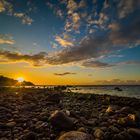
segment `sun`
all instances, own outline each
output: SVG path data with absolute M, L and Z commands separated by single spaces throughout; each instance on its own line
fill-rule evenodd
M 23 82 L 24 80 L 24 78 L 22 77 L 18 77 L 17 80 L 19 83 Z

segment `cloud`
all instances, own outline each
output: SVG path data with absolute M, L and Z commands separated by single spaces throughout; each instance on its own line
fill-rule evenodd
M 140 65 L 140 61 L 132 60 L 128 60 L 130 61 L 123 61 L 118 63 L 118 65 Z
M 64 49 L 60 51 L 55 54 L 55 57 L 49 57 L 48 55 L 48 62 L 55 65 L 58 64 L 64 64 L 74 62 L 80 61 L 93 58 L 98 58 L 102 56 L 102 55 L 106 55 L 114 51 L 119 49 L 119 47 L 114 47 L 112 46 L 112 42 L 105 37 L 95 37 L 95 38 L 91 36 L 92 37 L 87 37 L 83 38 L 79 44 L 79 45 L 71 47 L 64 48 Z
M 5 44 L 12 45 L 16 42 L 15 41 L 7 36 L 3 35 L 0 35 L 0 44 Z
M 69 11 L 69 13 L 75 11 L 76 9 L 77 11 L 78 5 L 74 0 L 68 0 L 67 7 L 67 8 Z
M 0 0 L 0 12 L 5 12 L 6 11 L 8 15 L 11 15 L 13 11 L 13 5 L 9 2 L 6 0 Z
M 3 12 L 10 16 L 12 16 L 20 18 L 23 24 L 31 25 L 33 21 L 34 20 L 25 13 L 21 12 L 16 12 L 13 7 L 13 4 L 9 2 L 6 0 L 0 0 L 0 13 Z
M 126 80 L 116 79 L 112 79 L 110 80 L 98 80 L 94 81 L 95 84 L 102 85 L 140 85 L 140 80 Z
M 102 28 L 104 28 L 106 24 L 109 19 L 107 15 L 103 13 L 100 13 L 99 15 L 99 19 L 97 20 L 92 20 L 92 19 L 87 22 L 90 24 L 95 24 L 101 27 Z
M 97 68 L 105 68 L 115 66 L 110 64 L 97 61 L 86 61 L 82 63 L 82 66 L 86 67 Z
M 136 1 L 132 0 L 121 0 L 120 2 L 119 0 L 118 7 L 118 12 L 119 18 L 123 18 L 127 16 L 135 10 L 139 8 L 140 4 L 139 0 L 134 0 Z
M 133 16 L 128 17 L 127 16 L 126 21 L 129 20 L 134 22 L 129 22 L 129 24 L 126 24 L 121 22 L 117 22 L 113 23 L 110 25 L 108 26 L 112 29 L 110 33 L 110 41 L 111 39 L 113 43 L 116 44 L 132 46 L 132 47 L 139 44 L 140 42 L 140 35 L 139 37 L 140 31 L 140 21 L 139 14 L 140 10 L 133 12 Z
M 55 39 L 61 46 L 66 47 L 70 47 L 74 45 L 72 42 L 62 38 L 63 37 L 58 36 L 57 35 Z
M 71 75 L 75 75 L 76 73 L 69 72 L 66 72 L 62 73 L 54 73 L 55 76 L 60 76 Z
M 61 18 L 63 18 L 64 14 L 64 13 L 59 6 L 59 4 L 52 4 L 51 2 L 47 1 L 46 4 L 50 9 L 52 9 L 55 15 Z M 61 3 L 61 2 L 60 1 L 60 3 Z
M 35 66 L 41 66 L 45 64 L 44 61 L 46 58 L 44 58 L 48 55 L 44 52 L 41 52 L 37 54 L 31 55 L 27 54 L 23 54 L 16 52 L 4 51 L 0 51 L 0 55 L 1 61 L 2 63 L 2 59 L 4 63 L 6 61 L 10 63 L 11 62 L 19 62 L 23 61 L 29 63 L 30 63 Z
M 33 21 L 33 19 L 28 16 L 25 15 L 22 19 L 22 23 L 24 24 L 31 25 Z
M 81 65 L 85 67 L 98 68 L 106 68 L 118 66 L 125 65 L 140 65 L 140 61 L 132 60 L 127 61 L 123 61 L 115 63 L 110 64 L 108 63 L 98 61 L 88 60 L 81 63 Z
M 71 60 L 69 58 L 65 57 L 65 58 L 61 56 L 60 58 L 56 58 L 58 54 L 47 54 L 46 52 L 42 52 L 35 54 L 24 54 L 16 52 L 4 51 L 0 50 L 0 57 L 1 63 L 12 63 L 25 62 L 30 64 L 36 67 L 48 65 L 57 65 L 66 64 L 71 62 L 75 62 L 75 60 L 74 58 L 73 60 L 71 56 Z M 81 58 L 80 60 L 78 58 L 76 62 L 80 62 L 77 64 L 85 67 L 98 68 L 106 68 L 115 66 L 124 65 L 140 65 L 140 61 L 124 61 L 112 64 L 107 63 L 93 60 L 88 59 L 90 60 L 80 61 L 84 59 Z
M 26 13 L 15 13 L 13 14 L 16 18 L 17 17 L 22 19 L 22 23 L 24 24 L 31 25 L 33 21 L 33 19 L 25 14 Z
M 0 2 L 0 12 L 6 11 L 5 10 L 5 6 L 2 0 Z

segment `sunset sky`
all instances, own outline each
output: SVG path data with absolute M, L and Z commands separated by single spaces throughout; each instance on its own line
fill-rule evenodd
M 50 85 L 61 84 L 125 84 L 140 84 L 140 0 L 0 0 L 0 75 L 2 75 L 13 78 L 24 77 L 25 80 L 30 81 L 36 84 L 46 84 Z

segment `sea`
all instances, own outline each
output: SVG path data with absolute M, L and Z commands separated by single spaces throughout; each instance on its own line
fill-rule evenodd
M 76 86 L 67 86 L 67 91 L 69 91 L 77 93 L 81 93 L 86 94 L 86 93 L 97 94 L 103 94 L 101 95 L 105 94 L 115 96 L 131 97 L 139 98 L 140 100 L 140 85 L 91 85 L 93 86 L 89 85 L 91 86 L 87 85 L 78 86 L 80 85 Z M 52 88 L 55 86 L 35 86 L 38 88 Z M 121 89 L 119 90 L 115 89 L 117 88 Z
M 80 85 L 76 86 L 65 86 L 67 87 L 66 91 L 71 92 L 79 93 L 88 94 L 86 93 L 95 94 L 99 94 L 103 95 L 105 94 L 115 96 L 132 97 L 139 98 L 140 100 L 140 85 L 93 85 L 91 86 L 87 85 L 78 86 Z M 37 85 L 35 86 L 24 86 L 24 88 L 41 88 L 45 89 L 46 88 L 50 88 L 50 89 L 55 87 L 57 86 L 51 85 Z M 118 90 L 119 89 L 121 90 Z
M 70 90 L 73 92 L 81 93 L 86 94 L 86 93 L 97 94 L 104 94 L 116 96 L 131 97 L 139 98 L 140 100 L 140 85 L 128 85 L 130 86 L 126 85 L 120 86 L 113 85 L 109 86 L 111 85 L 108 85 L 104 86 L 80 86 L 70 87 Z M 119 88 L 120 90 L 117 89 Z

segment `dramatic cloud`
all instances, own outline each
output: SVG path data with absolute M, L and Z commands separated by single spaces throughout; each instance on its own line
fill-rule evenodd
M 13 39 L 9 38 L 9 36 L 0 35 L 0 44 L 6 44 L 13 45 L 15 42 Z
M 48 55 L 44 52 L 41 52 L 37 54 L 31 55 L 18 53 L 16 52 L 4 51 L 0 51 L 0 56 L 1 62 L 19 62 L 24 61 L 28 63 L 30 63 L 35 66 L 40 66 L 44 65 L 44 60 L 47 58 L 44 58 Z
M 54 75 L 59 76 L 71 75 L 75 75 L 76 73 L 69 72 L 66 72 L 62 73 L 54 73 Z
M 110 55 L 115 52 L 117 52 L 125 48 L 135 47 L 140 44 L 140 20 L 139 16 L 140 10 L 139 6 L 140 2 L 137 0 L 137 3 L 131 0 L 114 1 L 115 5 L 114 6 L 114 13 L 112 13 L 113 6 L 112 2 L 107 0 L 103 2 L 103 5 L 98 6 L 99 3 L 97 1 L 93 1 L 93 5 L 90 12 L 90 8 L 86 9 L 86 1 L 82 0 L 81 1 L 71 0 L 62 0 L 57 7 L 56 3 L 47 2 L 48 6 L 56 11 L 59 16 L 63 15 L 65 10 L 64 28 L 62 31 L 61 35 L 57 35 L 54 42 L 51 40 L 54 43 L 51 43 L 53 48 L 57 48 L 58 44 L 62 46 L 61 50 L 47 54 L 45 53 L 39 53 L 35 55 L 25 55 L 17 53 L 7 52 L 0 52 L 2 57 L 11 61 L 13 60 L 30 62 L 34 65 L 43 65 L 45 64 L 58 65 L 70 63 L 77 63 L 87 67 L 97 67 L 101 68 L 110 67 L 117 64 L 111 64 L 100 62 L 99 59 L 104 56 L 105 57 Z M 17 13 L 12 10 L 12 15 L 16 17 L 21 18 L 23 23 L 30 24 L 32 23 L 32 19 L 27 16 L 23 13 Z M 12 9 L 12 5 L 4 3 L 5 0 L 1 0 L 0 7 L 0 12 L 7 11 L 7 7 L 11 7 L 8 9 Z M 81 34 L 76 33 L 80 30 L 80 26 L 84 24 L 82 27 Z M 60 4 L 63 4 L 64 9 L 60 9 Z M 8 42 L 4 42 L 8 44 L 13 43 L 9 41 Z M 82 16 L 83 13 L 88 16 Z M 73 39 L 68 36 L 69 33 Z M 10 5 L 8 6 L 5 7 L 5 5 Z M 68 35 L 63 35 L 65 33 Z M 5 43 L 0 40 L 2 43 Z
M 99 37 L 94 38 L 92 37 L 84 37 L 86 38 L 82 39 L 79 45 L 73 47 L 65 48 L 61 51 L 56 53 L 55 56 L 56 57 L 49 57 L 48 62 L 49 63 L 56 65 L 57 64 L 64 64 L 72 62 L 75 62 L 88 59 L 94 58 L 98 58 L 104 55 L 111 53 L 111 52 L 119 49 L 119 47 L 116 47 L 112 46 L 112 42 L 107 39 L 109 38 Z
M 70 62 L 70 59 L 66 58 L 66 60 L 63 58 L 64 56 L 63 57 L 58 59 L 57 57 L 56 59 L 57 54 L 53 54 L 51 55 L 44 52 L 42 52 L 35 54 L 32 55 L 28 54 L 23 54 L 15 52 L 5 51 L 0 51 L 0 57 L 1 63 L 6 63 L 25 62 L 30 64 L 36 67 L 40 66 L 49 65 L 57 65 L 70 63 L 71 62 L 76 60 L 74 58 L 72 61 L 72 57 Z M 140 61 L 124 61 L 112 64 L 110 64 L 98 61 L 94 61 L 89 59 L 90 60 L 80 62 L 79 64 L 82 66 L 86 67 L 97 68 L 104 68 L 116 66 L 123 65 L 140 65 Z M 79 62 L 82 58 L 81 59 L 76 61 L 76 62 L 78 61 Z M 69 73 L 65 73 L 65 75 L 67 74 Z
M 56 36 L 55 40 L 62 46 L 65 47 L 73 46 L 74 44 L 71 42 L 67 40 L 60 37 L 61 36 Z

